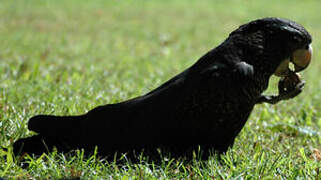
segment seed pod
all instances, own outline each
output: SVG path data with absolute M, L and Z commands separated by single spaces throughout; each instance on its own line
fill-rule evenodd
M 280 79 L 278 86 L 279 90 L 279 94 L 282 94 L 293 91 L 296 87 L 301 81 L 301 77 L 299 73 L 291 73 L 291 74 L 287 76 Z

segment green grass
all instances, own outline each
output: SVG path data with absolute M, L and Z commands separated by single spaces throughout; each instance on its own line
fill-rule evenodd
M 310 179 L 321 178 L 321 158 L 315 158 L 321 151 L 321 106 L 320 55 L 321 43 L 318 39 L 321 35 L 321 1 L 315 0 L 302 1 L 298 0 L 267 0 L 195 1 L 168 0 L 160 1 L 136 1 L 72 0 L 68 1 L 32 0 L 1 0 L 0 5 L 0 145 L 8 148 L 16 139 L 33 135 L 26 127 L 28 119 L 37 114 L 53 114 L 60 115 L 81 114 L 101 104 L 114 103 L 146 93 L 192 64 L 203 54 L 223 41 L 233 29 L 251 20 L 263 17 L 274 16 L 292 19 L 304 25 L 311 33 L 314 38 L 313 44 L 315 53 L 312 64 L 302 75 L 307 82 L 305 90 L 299 97 L 273 106 L 267 105 L 257 105 L 246 125 L 236 140 L 234 147 L 223 156 L 221 162 L 212 157 L 207 161 L 198 161 L 196 157 L 191 163 L 177 160 L 165 160 L 156 165 L 143 161 L 138 164 L 126 163 L 120 166 L 96 156 L 84 157 L 80 151 L 73 154 L 62 154 L 52 153 L 39 158 L 25 157 L 31 164 L 24 169 L 19 166 L 19 160 L 12 156 L 10 152 L 0 149 L 0 177 L 11 179 L 53 179 L 79 177 L 86 179 L 212 179 Z M 276 93 L 277 78 L 273 78 L 268 93 Z

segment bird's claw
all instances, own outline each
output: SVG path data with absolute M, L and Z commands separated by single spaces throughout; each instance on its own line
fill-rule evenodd
M 263 95 L 258 98 L 257 103 L 264 103 L 275 104 L 279 102 L 279 101 L 291 99 L 299 95 L 303 90 L 305 85 L 305 81 L 300 81 L 290 88 L 289 87 L 285 88 L 284 87 L 284 83 L 285 82 L 281 81 L 279 83 L 279 95 Z
M 285 91 L 281 93 L 283 94 L 279 94 L 279 97 L 280 95 L 282 100 L 287 100 L 293 98 L 297 96 L 303 91 L 305 83 L 305 81 L 302 81 L 297 84 L 295 85 L 297 86 L 293 87 L 295 88 L 289 91 Z

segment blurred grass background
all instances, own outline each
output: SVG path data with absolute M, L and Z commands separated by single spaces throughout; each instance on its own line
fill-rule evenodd
M 194 0 L 186 1 L 174 0 L 152 1 L 132 0 L 127 1 L 81 0 L 57 1 L 45 0 L 1 0 L 0 5 L 0 145 L 6 147 L 10 146 L 16 139 L 32 135 L 27 129 L 26 124 L 29 118 L 37 114 L 50 114 L 63 115 L 83 113 L 98 105 L 122 101 L 146 93 L 191 65 L 205 53 L 219 44 L 237 27 L 252 20 L 264 17 L 281 17 L 294 20 L 306 27 L 313 37 L 314 57 L 311 65 L 303 74 L 303 78 L 307 83 L 304 91 L 299 97 L 273 106 L 267 105 L 257 105 L 245 127 L 238 137 L 234 147 L 223 158 L 225 163 L 221 164 L 214 159 L 206 162 L 195 161 L 190 163 L 176 161 L 169 166 L 167 162 L 152 171 L 146 164 L 133 165 L 128 163 L 126 167 L 116 171 L 114 165 L 100 161 L 90 161 L 90 167 L 80 156 L 70 157 L 64 160 L 62 155 L 54 155 L 40 159 L 30 157 L 29 161 L 35 164 L 26 169 L 20 169 L 18 161 L 7 157 L 11 157 L 4 150 L 0 151 L 0 176 L 12 178 L 61 178 L 81 176 L 83 178 L 139 178 L 143 169 L 142 178 L 170 179 L 175 178 L 261 178 L 265 179 L 314 178 L 319 176 L 321 155 L 320 137 L 321 119 L 321 83 L 320 79 L 321 71 L 320 55 L 321 43 L 319 39 L 321 32 L 321 1 L 315 0 L 302 1 L 298 0 L 262 0 L 198 1 Z M 277 77 L 272 79 L 267 93 L 276 93 Z M 71 170 L 65 171 L 63 167 Z

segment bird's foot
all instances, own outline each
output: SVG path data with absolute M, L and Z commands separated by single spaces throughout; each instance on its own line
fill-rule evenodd
M 275 104 L 279 102 L 279 101 L 291 99 L 299 95 L 302 91 L 304 89 L 305 81 L 301 81 L 299 74 L 295 73 L 292 74 L 280 80 L 278 85 L 279 93 L 278 95 L 263 95 L 258 98 L 257 103 L 264 103 Z
M 281 100 L 286 100 L 291 99 L 297 96 L 303 91 L 305 83 L 305 81 L 302 81 L 298 83 L 298 85 L 297 83 L 293 89 L 291 89 L 284 91 L 277 96 L 280 96 Z

